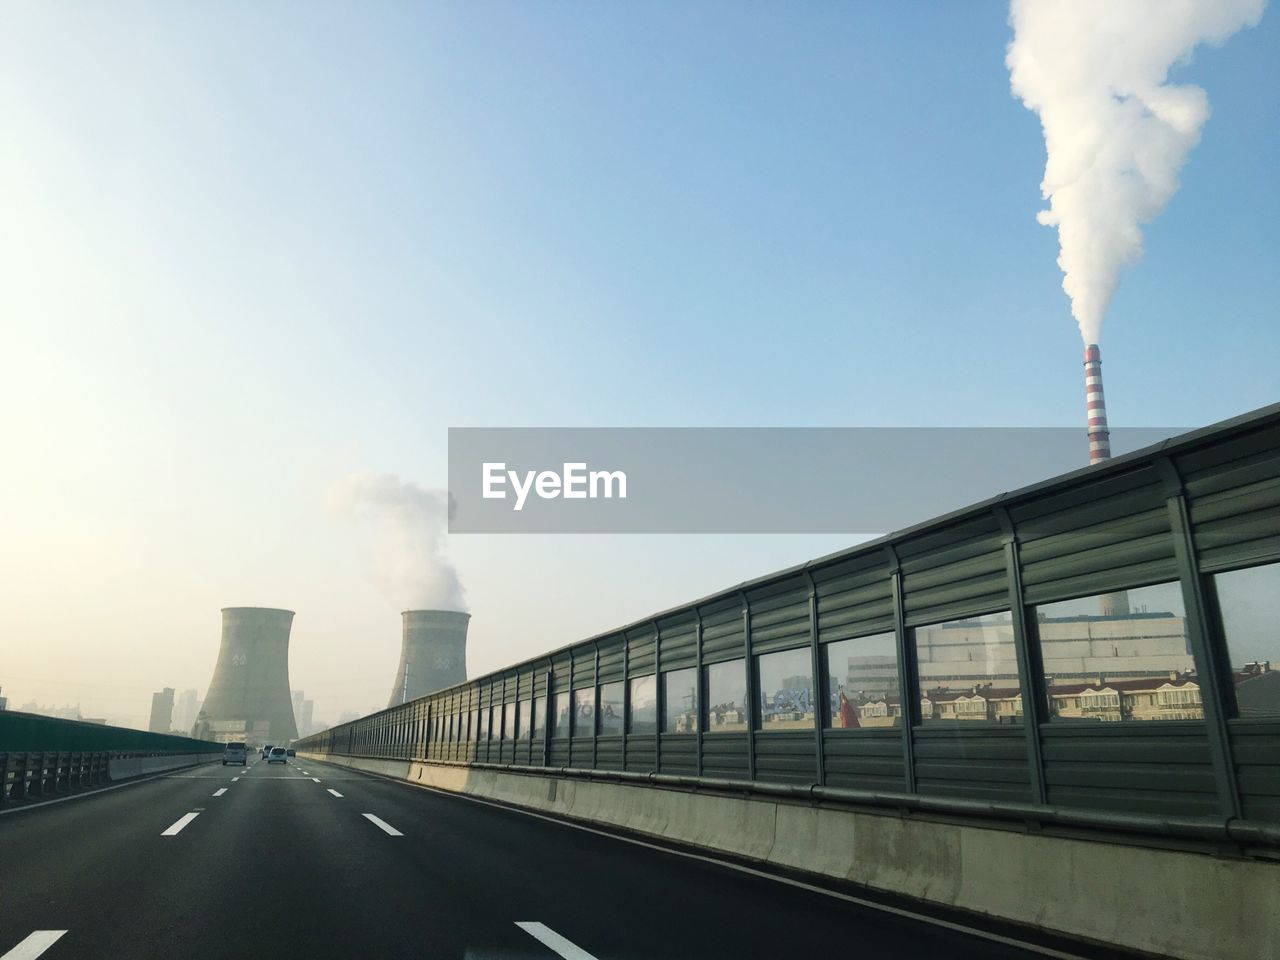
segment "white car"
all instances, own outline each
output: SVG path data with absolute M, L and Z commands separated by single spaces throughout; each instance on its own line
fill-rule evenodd
M 271 748 L 267 760 L 268 764 L 275 763 L 287 763 L 287 756 L 285 747 L 276 746 Z

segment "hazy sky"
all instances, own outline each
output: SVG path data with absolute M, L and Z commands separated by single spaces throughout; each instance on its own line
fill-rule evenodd
M 443 485 L 449 425 L 1073 425 L 1083 422 L 1080 340 L 1061 286 L 1055 232 L 1036 223 L 1045 150 L 1038 120 L 1010 95 L 1005 4 L 808 3 L 70 4 L 0 3 L 0 686 L 12 702 L 80 703 L 85 714 L 145 724 L 152 689 L 207 687 L 217 650 L 223 605 L 293 608 L 292 683 L 315 698 L 318 719 L 384 706 L 399 653 L 399 614 L 372 585 L 362 529 L 325 512 L 326 490 L 357 471 L 395 474 L 428 487 Z M 1115 425 L 1206 424 L 1278 399 L 1280 27 L 1271 13 L 1219 49 L 1203 49 L 1175 75 L 1205 87 L 1214 109 L 1167 211 L 1146 230 L 1146 259 L 1126 272 L 1103 329 L 1109 409 Z M 848 543 L 843 537 L 457 537 L 449 543 L 473 611 L 469 665 L 481 672 Z

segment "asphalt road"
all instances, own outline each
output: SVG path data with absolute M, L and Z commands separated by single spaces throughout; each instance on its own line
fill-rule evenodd
M 80 958 L 469 958 L 598 958 L 870 958 L 1029 958 L 1036 954 L 733 870 L 472 801 L 305 760 L 270 766 L 257 759 L 246 769 L 210 766 L 0 816 L 0 960 Z

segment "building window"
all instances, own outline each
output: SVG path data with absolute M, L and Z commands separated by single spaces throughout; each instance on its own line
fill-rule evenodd
M 649 676 L 630 678 L 629 714 L 627 724 L 627 732 L 634 734 L 652 734 L 656 732 L 657 726 L 656 677 Z
M 807 647 L 759 655 L 755 659 L 759 696 L 759 709 L 756 728 L 764 732 L 814 728 L 815 717 L 811 649 Z
M 1234 715 L 1241 718 L 1280 718 L 1280 622 L 1280 562 L 1217 574 L 1213 579 L 1234 689 Z
M 910 635 L 917 658 L 916 693 L 921 706 L 921 718 L 924 723 L 980 721 L 1002 723 L 1021 723 L 1023 712 L 1011 613 L 1001 612 L 912 628 Z
M 532 701 L 529 699 L 519 701 L 518 716 L 518 739 L 522 741 L 527 741 L 531 738 L 532 724 Z
M 697 682 L 697 672 L 695 668 L 686 668 L 662 673 L 663 707 L 663 720 L 662 731 L 666 733 L 694 733 L 698 730 L 699 704 Z
M 570 736 L 570 719 L 571 697 L 569 692 L 557 690 L 552 694 L 552 727 L 551 734 L 552 738 L 566 738 Z
M 576 689 L 573 693 L 574 703 L 574 711 L 572 736 L 577 738 L 594 736 L 594 701 L 595 687 Z
M 532 723 L 533 737 L 534 741 L 539 741 L 543 738 L 546 721 L 547 697 L 544 695 L 535 697 L 533 701 Z
M 706 718 L 708 733 L 722 733 L 746 731 L 748 721 L 748 705 L 745 660 L 737 659 L 704 667 L 704 679 L 707 698 Z
M 825 677 L 827 694 L 825 700 L 827 712 L 824 721 L 828 727 L 837 729 L 893 726 L 901 721 L 901 702 L 898 686 L 898 661 L 896 637 L 890 632 L 829 643 L 824 646 Z
M 623 696 L 624 684 L 620 681 L 599 685 L 598 716 L 598 734 L 603 736 L 608 735 L 619 735 L 623 733 Z
M 1203 719 L 1200 691 L 1188 634 L 1180 584 L 1171 582 L 1036 606 L 1030 611 L 1044 673 L 1048 716 L 1053 720 L 1105 722 Z
M 516 706 L 515 702 L 508 702 L 503 705 L 503 720 L 502 739 L 508 741 L 513 740 L 515 734 L 516 710 Z

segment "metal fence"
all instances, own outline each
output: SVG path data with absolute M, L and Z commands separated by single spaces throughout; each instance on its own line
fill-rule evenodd
M 153 733 L 10 711 L 0 711 L 0 806 L 45 798 L 105 784 L 121 769 L 144 770 L 150 766 L 159 768 L 186 757 L 196 762 L 217 757 L 224 745 L 180 736 Z
M 724 784 L 910 808 L 987 812 L 1010 818 L 1225 836 L 1276 846 L 1280 823 L 1280 555 L 1280 409 L 1280 404 L 979 504 L 847 551 L 791 568 L 299 741 L 302 750 L 337 755 L 426 760 L 690 786 Z

